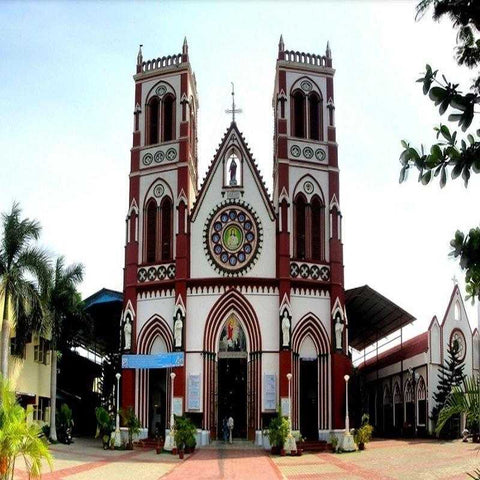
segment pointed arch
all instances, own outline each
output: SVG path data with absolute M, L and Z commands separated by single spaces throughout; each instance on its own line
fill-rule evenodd
M 173 228 L 172 201 L 169 196 L 165 196 L 162 201 L 160 205 L 160 224 L 161 260 L 164 261 L 171 260 L 172 258 L 173 235 L 172 234 Z
M 162 99 L 162 141 L 165 142 L 175 140 L 175 103 L 175 96 L 171 93 L 167 93 Z
M 147 103 L 147 126 L 146 130 L 147 132 L 146 145 L 151 145 L 159 143 L 159 123 L 160 105 L 160 101 L 157 96 L 153 96 Z
M 303 193 L 298 193 L 294 201 L 294 255 L 295 259 L 305 259 L 307 256 L 306 246 L 307 248 L 306 236 L 307 224 L 306 226 L 307 208 L 307 202 Z
M 312 92 L 308 97 L 308 106 L 309 128 L 309 138 L 318 141 L 323 140 L 323 103 L 321 97 L 316 92 Z
M 142 327 L 138 335 L 136 344 L 138 354 L 149 354 L 157 338 L 160 337 L 169 352 L 173 351 L 173 335 L 166 321 L 157 314 L 153 314 Z M 141 369 L 135 371 L 136 381 L 136 413 L 143 427 L 148 427 L 149 397 L 149 370 Z M 170 394 L 166 395 L 167 402 L 166 411 L 169 411 Z M 167 390 L 169 387 L 169 382 L 167 382 Z
M 291 102 L 292 106 L 291 113 L 291 131 L 292 136 L 299 138 L 306 138 L 306 98 L 303 92 L 299 88 L 292 93 L 291 97 L 292 101 Z
M 156 251 L 157 239 L 157 220 L 158 212 L 156 200 L 152 198 L 147 201 L 145 211 L 145 259 L 144 259 L 146 263 L 155 263 L 157 255 Z
M 261 394 L 262 390 L 261 367 L 261 357 L 262 343 L 259 322 L 254 309 L 248 300 L 236 289 L 230 289 L 217 300 L 210 311 L 206 321 L 203 340 L 204 356 L 204 363 L 203 367 L 205 388 L 203 394 L 204 413 L 203 428 L 211 431 L 214 436 L 216 430 L 215 417 L 217 403 L 216 398 L 217 353 L 221 331 L 226 319 L 234 312 L 241 325 L 245 334 L 248 354 L 248 372 L 247 376 L 248 388 L 250 392 L 247 408 L 248 429 L 253 431 L 261 428 Z
M 327 429 L 331 427 L 329 423 L 329 413 L 331 409 L 329 390 L 330 378 L 329 380 L 330 364 L 330 344 L 327 332 L 321 321 L 317 316 L 310 312 L 308 313 L 297 322 L 293 330 L 291 343 L 293 354 L 293 363 L 292 367 L 293 381 L 292 406 L 292 422 L 295 429 L 299 429 L 300 423 L 300 357 L 302 345 L 307 338 L 311 340 L 316 350 L 316 356 L 318 388 L 317 387 L 318 409 L 317 415 L 318 423 L 318 429 Z

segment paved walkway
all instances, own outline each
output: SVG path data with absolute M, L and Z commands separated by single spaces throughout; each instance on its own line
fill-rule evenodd
M 339 454 L 324 453 L 316 454 L 305 454 L 300 457 L 273 457 L 245 442 L 232 445 L 221 445 L 201 449 L 182 460 L 170 454 L 157 454 L 152 450 L 116 451 L 103 451 L 99 441 L 79 439 L 72 445 L 55 445 L 51 447 L 54 458 L 54 468 L 52 472 L 46 467 L 42 478 L 46 480 L 160 480 L 218 480 L 222 479 L 235 480 L 321 480 L 326 479 L 347 480 L 467 480 L 466 472 L 471 472 L 480 467 L 479 445 L 459 441 L 445 442 L 426 440 L 407 441 L 397 440 L 377 440 L 369 443 L 365 451 Z M 14 479 L 24 480 L 28 478 L 24 470 L 19 466 Z

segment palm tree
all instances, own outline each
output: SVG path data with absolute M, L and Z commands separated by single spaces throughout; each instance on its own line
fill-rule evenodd
M 15 393 L 10 390 L 8 382 L 0 375 L 0 480 L 9 480 L 14 478 L 15 463 L 18 457 L 23 458 L 30 478 L 37 478 L 41 477 L 42 460 L 46 460 L 51 469 L 52 466 L 52 458 L 45 441 L 40 436 L 41 431 L 39 426 L 34 423 L 28 425 L 26 417 L 26 411 L 16 402 Z
M 40 327 L 41 312 L 39 305 L 38 285 L 45 280 L 48 267 L 48 257 L 45 251 L 31 245 L 31 241 L 38 240 L 41 228 L 37 220 L 21 219 L 21 210 L 18 204 L 14 202 L 10 214 L 2 214 L 2 237 L 0 243 L 0 298 L 3 302 L 3 318 L 1 332 L 0 355 L 1 374 L 8 379 L 8 364 L 10 349 L 10 335 L 11 327 L 16 325 L 17 321 L 23 320 L 25 326 L 27 317 L 31 328 L 36 329 Z
M 480 402 L 480 389 L 479 380 L 473 376 L 464 378 L 463 385 L 453 386 L 451 392 L 447 398 L 445 405 L 439 413 L 436 429 L 437 434 L 441 431 L 447 422 L 452 416 L 465 413 L 467 422 L 479 425 L 480 411 L 479 412 Z
M 69 326 L 83 316 L 83 305 L 76 288 L 83 278 L 84 268 L 82 264 L 72 264 L 66 268 L 64 257 L 58 257 L 54 268 L 50 270 L 49 278 L 42 293 L 42 301 L 45 314 L 45 320 L 50 334 L 52 355 L 51 362 L 51 397 L 50 420 L 50 437 L 53 441 L 57 441 L 56 422 L 56 403 L 58 350 L 62 349 L 68 342 L 73 331 Z

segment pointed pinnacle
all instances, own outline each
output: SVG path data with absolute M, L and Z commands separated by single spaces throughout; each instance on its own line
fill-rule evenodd
M 281 34 L 279 42 L 279 51 L 283 52 L 284 50 L 284 45 L 283 34 Z
M 144 44 L 140 44 L 139 46 L 139 50 L 137 56 L 137 65 L 141 65 L 143 61 L 142 49 L 143 45 Z
M 326 52 L 326 56 L 327 58 L 331 58 L 331 51 L 329 43 L 329 41 L 327 41 Z

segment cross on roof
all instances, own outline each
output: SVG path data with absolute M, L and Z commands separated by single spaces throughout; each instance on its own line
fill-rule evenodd
M 232 123 L 235 123 L 235 113 L 242 113 L 242 110 L 240 109 L 236 109 L 235 106 L 235 99 L 234 84 L 235 83 L 231 82 L 232 88 L 232 94 L 231 92 L 232 98 L 232 108 L 230 109 L 225 110 L 225 113 L 231 113 L 232 115 Z

